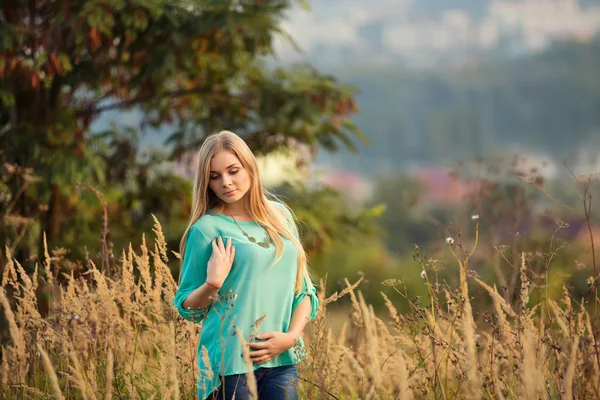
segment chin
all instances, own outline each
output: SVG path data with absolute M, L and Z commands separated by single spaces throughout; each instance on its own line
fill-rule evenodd
M 239 195 L 239 194 L 233 197 L 225 197 L 225 196 L 222 198 L 221 199 L 224 203 L 231 204 L 235 203 L 239 201 L 243 198 L 244 195 Z

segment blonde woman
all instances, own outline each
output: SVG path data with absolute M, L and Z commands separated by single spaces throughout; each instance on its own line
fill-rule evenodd
M 183 319 L 203 323 L 198 352 L 199 371 L 198 392 L 199 399 L 245 399 L 250 396 L 250 389 L 245 376 L 249 369 L 244 357 L 243 343 L 247 343 L 259 399 L 297 399 L 297 373 L 295 365 L 306 357 L 301 334 L 307 322 L 315 317 L 318 309 L 318 299 L 306 269 L 306 255 L 300 242 L 292 214 L 281 202 L 270 200 L 261 185 L 255 157 L 244 141 L 233 132 L 223 131 L 207 137 L 198 154 L 198 165 L 194 183 L 191 219 L 181 241 L 182 266 L 178 291 L 173 301 Z

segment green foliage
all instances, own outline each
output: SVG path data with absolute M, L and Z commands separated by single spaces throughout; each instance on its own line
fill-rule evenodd
M 352 243 L 337 243 L 323 249 L 312 261 L 311 266 L 315 273 L 316 277 L 326 279 L 327 293 L 340 292 L 346 288 L 346 279 L 352 283 L 363 276 L 364 278 L 359 287 L 366 300 L 378 311 L 383 309 L 383 300 L 380 292 L 384 289 L 381 284 L 384 280 L 397 275 L 401 270 L 403 275 L 408 275 L 416 264 L 408 265 L 401 262 L 391 256 L 381 241 L 365 236 L 355 238 Z M 344 304 L 349 299 L 341 300 L 340 304 Z
M 381 215 L 383 211 L 382 206 L 375 206 L 368 208 L 355 209 L 350 206 L 342 194 L 327 187 L 319 187 L 306 189 L 293 187 L 288 185 L 277 189 L 276 194 L 284 199 L 293 210 L 298 221 L 300 234 L 309 256 L 316 254 L 329 247 L 336 246 L 344 246 L 351 247 L 365 239 L 377 237 L 381 232 L 376 221 Z
M 575 298 L 588 298 L 590 294 L 589 283 L 596 272 L 594 255 L 583 205 L 587 203 L 590 227 L 597 243 L 598 212 L 600 208 L 592 198 L 599 194 L 596 176 L 550 180 L 543 179 L 535 168 L 528 170 L 522 167 L 528 163 L 521 157 L 503 157 L 503 161 L 490 159 L 456 163 L 446 179 L 439 181 L 451 193 L 455 186 L 471 189 L 463 193 L 459 202 L 449 194 L 447 204 L 443 198 L 429 198 L 432 183 L 423 186 L 418 179 L 402 173 L 381 175 L 375 182 L 373 199 L 386 206 L 386 210 L 378 222 L 385 234 L 387 250 L 399 261 L 399 268 L 390 274 L 388 278 L 401 280 L 409 298 L 422 295 L 423 283 L 418 274 L 425 268 L 431 279 L 443 286 L 456 287 L 458 265 L 449 257 L 447 237 L 456 242 L 451 248 L 456 251 L 470 249 L 475 239 L 475 226 L 478 221 L 478 239 L 480 243 L 470 262 L 470 273 L 496 285 L 507 303 L 515 303 L 520 299 L 518 286 L 521 252 L 526 249 L 526 259 L 532 293 L 531 298 L 532 304 L 562 297 L 563 285 L 568 285 Z M 417 245 L 420 256 L 408 262 Z M 489 303 L 477 302 L 475 310 L 484 309 Z M 358 250 L 349 249 L 350 253 L 359 259 Z M 473 287 L 471 292 L 478 294 L 482 288 Z M 412 268 L 417 260 L 425 266 Z
M 431 211 L 427 207 L 427 202 L 425 190 L 420 183 L 404 174 L 393 174 L 389 173 L 380 176 L 376 179 L 373 191 L 373 199 L 385 205 L 385 210 L 379 222 L 385 233 L 385 241 L 388 249 L 395 255 L 400 255 L 412 251 L 413 245 L 428 243 L 441 236 L 437 231 L 438 225 L 444 223 L 428 217 Z
M 34 219 L 39 229 L 26 231 L 28 238 L 17 252 L 19 259 L 40 255 L 43 231 L 47 233 L 50 246 L 77 247 L 82 252 L 98 243 L 97 228 L 104 225 L 103 214 L 107 207 L 109 231 L 102 228 L 109 241 L 127 243 L 121 237 L 140 241 L 139 234 L 152 223 L 150 213 L 157 215 L 164 224 L 170 246 L 176 244 L 189 208 L 189 185 L 164 167 L 169 160 L 174 160 L 199 146 L 208 133 L 223 129 L 233 130 L 243 136 L 258 155 L 289 144 L 289 139 L 306 144 L 314 151 L 319 146 L 332 151 L 342 147 L 353 148 L 351 137 L 367 142 L 350 118 L 357 110 L 353 99 L 354 89 L 320 73 L 308 65 L 286 69 L 265 67 L 266 58 L 273 55 L 273 37 L 281 31 L 279 23 L 294 1 L 139 0 L 134 2 L 93 0 L 84 2 L 24 1 L 0 10 L 2 40 L 0 46 L 0 144 L 6 163 L 33 170 L 42 179 L 19 196 L 14 207 L 20 216 Z M 90 126 L 104 111 L 133 109 L 144 112 L 142 127 L 175 127 L 168 141 L 173 151 L 169 158 L 157 153 L 147 156 L 140 154 L 137 129 L 114 127 L 106 132 L 91 133 Z M 10 192 L 17 193 L 19 182 L 9 180 Z

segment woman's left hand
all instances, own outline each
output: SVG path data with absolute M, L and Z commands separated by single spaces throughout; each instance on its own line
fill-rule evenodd
M 256 339 L 263 340 L 262 342 L 250 342 L 249 345 L 254 350 L 249 353 L 251 361 L 255 364 L 262 364 L 269 361 L 278 355 L 292 347 L 297 339 L 292 334 L 281 332 L 269 332 L 258 335 Z

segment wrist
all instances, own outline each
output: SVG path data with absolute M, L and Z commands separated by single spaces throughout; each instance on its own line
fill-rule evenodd
M 206 280 L 204 284 L 211 288 L 217 290 L 221 289 L 222 285 L 223 284 L 216 281 L 215 281 Z
M 296 342 L 300 337 L 302 332 L 294 329 L 292 329 L 288 331 L 285 333 Z

